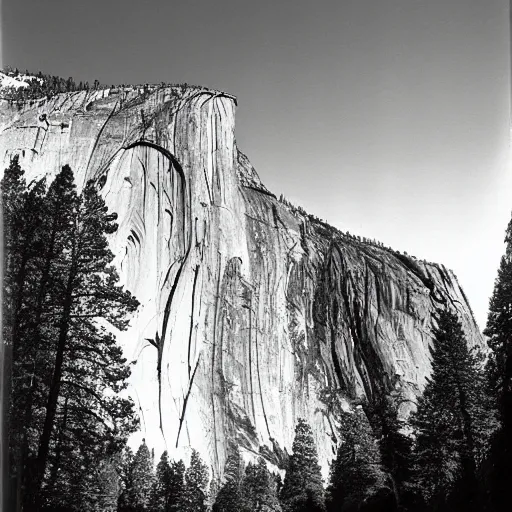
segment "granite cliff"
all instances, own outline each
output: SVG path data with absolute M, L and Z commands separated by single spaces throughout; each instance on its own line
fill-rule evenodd
M 231 441 L 239 444 L 246 459 L 260 453 L 279 468 L 290 450 L 297 418 L 305 417 L 313 427 L 325 477 L 337 440 L 337 411 L 355 397 L 371 397 L 380 392 L 391 393 L 400 398 L 404 416 L 410 410 L 430 371 L 429 348 L 437 308 L 449 308 L 457 312 L 471 345 L 485 345 L 466 298 L 454 274 L 442 265 L 424 262 L 376 243 L 340 232 L 269 193 L 235 140 L 235 98 L 225 93 L 199 88 L 171 86 L 74 92 L 18 104 L 2 100 L 0 107 L 0 156 L 3 169 L 15 153 L 30 179 L 44 175 L 53 176 L 64 163 L 73 168 L 79 188 L 88 180 L 95 180 L 110 209 L 118 213 L 119 230 L 110 238 L 116 264 L 124 284 L 142 303 L 127 332 L 118 334 L 128 360 L 133 362 L 130 393 L 140 410 L 142 433 L 158 453 L 166 447 L 173 457 L 196 447 L 215 473 L 221 474 Z

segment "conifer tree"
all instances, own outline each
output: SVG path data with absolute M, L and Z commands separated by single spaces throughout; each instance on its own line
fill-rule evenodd
M 299 419 L 295 431 L 295 436 L 292 448 L 293 452 L 290 457 L 280 498 L 284 512 L 300 512 L 310 510 L 316 510 L 321 511 L 325 510 L 323 483 L 316 448 L 311 429 L 305 420 Z
M 59 425 L 73 436 L 67 436 L 68 442 L 89 449 L 89 453 L 82 449 L 82 465 L 95 464 L 95 460 L 120 449 L 128 434 L 137 428 L 132 402 L 105 391 L 121 392 L 125 387 L 130 371 L 114 336 L 99 323 L 98 318 L 122 330 L 128 326 L 127 316 L 136 309 L 138 302 L 117 284 L 119 278 L 111 263 L 114 255 L 109 251 L 106 235 L 116 231 L 115 214 L 109 214 L 103 200 L 98 194 L 93 184 L 89 183 L 75 201 L 70 201 L 68 210 L 59 216 L 61 225 L 65 227 L 62 242 L 63 250 L 52 264 L 51 279 L 52 286 L 46 291 L 49 298 L 48 318 L 52 331 L 52 341 L 44 420 L 38 442 L 38 449 L 31 484 L 36 500 L 34 509 L 41 505 L 40 493 L 46 469 L 50 461 L 55 428 Z M 73 175 L 69 166 L 64 166 L 56 181 L 63 179 L 62 187 L 72 198 L 74 193 Z M 84 425 L 84 421 L 94 428 L 76 429 L 77 424 Z M 52 202 L 51 187 L 48 196 Z M 97 453 L 90 452 L 92 446 Z
M 169 491 L 168 512 L 177 512 L 183 509 L 185 501 L 185 479 L 186 467 L 182 460 L 180 460 L 171 464 Z
M 183 512 L 206 512 L 206 502 L 207 494 L 206 492 L 209 480 L 207 467 L 201 459 L 198 452 L 193 448 L 192 452 L 190 464 L 185 473 L 185 483 L 184 502 L 182 508 Z
M 498 428 L 492 440 L 488 463 L 487 478 L 490 501 L 490 510 L 497 511 L 508 510 L 510 489 L 512 488 L 512 313 L 512 219 L 507 226 L 505 238 L 506 250 L 501 260 L 492 296 L 490 300 L 487 324 L 484 334 L 489 337 L 488 344 L 491 350 L 486 369 L 489 385 L 489 391 L 498 412 Z
M 120 494 L 118 500 L 118 512 L 126 512 L 131 511 L 131 498 L 133 494 L 133 486 L 132 473 L 134 456 L 133 452 L 129 446 L 126 446 L 122 452 L 119 466 L 120 482 Z
M 458 493 L 463 501 L 458 503 L 457 507 L 467 510 L 480 510 L 478 491 L 477 468 L 481 459 L 488 423 L 483 381 L 478 359 L 469 349 L 460 323 L 456 315 L 448 311 L 441 311 L 439 315 L 438 326 L 434 331 L 435 338 L 431 349 L 432 361 L 432 373 L 425 388 L 423 396 L 419 398 L 417 410 L 411 419 L 416 435 L 415 457 L 416 463 L 413 480 L 428 505 L 440 510 L 454 507 L 449 501 L 450 494 L 457 488 L 464 487 L 464 492 Z
M 23 412 L 30 397 L 31 368 L 27 365 L 34 350 L 26 341 L 26 333 L 30 317 L 30 310 L 27 306 L 37 289 L 37 280 L 33 273 L 34 263 L 41 249 L 41 230 L 42 216 L 41 209 L 44 193 L 44 180 L 36 183 L 29 191 L 17 156 L 14 156 L 5 172 L 1 184 L 1 193 L 3 220 L 3 233 L 2 334 L 4 353 L 2 360 L 2 388 L 4 392 L 4 417 L 2 418 L 9 463 L 8 469 L 14 479 L 4 499 L 9 499 L 6 508 L 16 509 L 16 502 L 20 500 L 24 467 L 22 454 L 24 442 L 24 426 L 26 422 Z M 7 457 L 3 457 L 3 462 L 7 463 Z
M 164 451 L 156 468 L 155 478 L 153 484 L 150 499 L 150 504 L 149 509 L 153 512 L 167 512 L 169 505 L 171 478 L 171 468 L 169 463 L 167 451 Z
M 131 481 L 131 492 L 129 496 L 129 503 L 132 509 L 136 512 L 144 512 L 149 511 L 150 500 L 154 479 L 153 460 L 144 438 L 133 459 L 130 473 Z
M 98 511 L 111 512 L 116 512 L 117 510 L 118 499 L 121 491 L 121 487 L 120 476 L 118 471 L 116 462 L 112 459 L 118 458 L 120 454 L 116 454 L 113 458 L 101 461 L 95 473 L 95 478 L 96 502 L 95 506 Z
M 339 444 L 336 457 L 331 466 L 329 484 L 327 488 L 327 510 L 336 511 L 343 507 L 350 510 L 359 508 L 364 502 L 384 489 L 388 490 L 386 474 L 382 470 L 379 449 L 374 435 L 367 418 L 360 404 L 353 412 L 347 412 L 341 411 L 340 446 Z
M 20 510 L 22 496 L 26 509 L 36 510 L 44 504 L 54 507 L 53 494 L 58 491 L 61 501 L 77 495 L 73 490 L 81 476 L 91 477 L 101 461 L 119 451 L 129 433 L 138 428 L 132 401 L 118 397 L 117 393 L 125 388 L 130 371 L 114 338 L 97 320 L 102 319 L 119 329 L 126 329 L 128 314 L 137 308 L 137 300 L 119 287 L 117 274 L 109 264 L 113 258 L 104 235 L 116 230 L 115 215 L 109 215 L 104 203 L 90 183 L 79 197 L 76 192 L 71 169 L 65 165 L 46 192 L 44 180 L 26 186 L 18 160 L 14 158 L 1 181 L 5 228 L 6 270 L 4 274 L 3 334 L 9 348 L 4 375 L 5 382 L 16 381 L 9 405 L 9 437 L 11 474 L 16 478 L 12 491 L 10 509 Z
M 241 483 L 244 469 L 243 464 L 238 447 L 234 447 L 228 457 L 224 470 L 225 481 L 218 493 L 216 499 L 214 506 L 214 510 L 218 512 L 238 512 L 242 510 L 242 506 Z
M 265 460 L 261 456 L 256 464 L 249 463 L 245 470 L 245 474 L 242 480 L 241 489 L 241 512 L 281 512 L 282 508 L 277 497 L 277 483 L 268 470 Z
M 398 409 L 394 401 L 389 397 L 381 397 L 368 406 L 368 414 L 374 434 L 377 440 L 383 469 L 390 475 L 394 494 L 399 508 L 407 508 L 409 499 L 408 484 L 411 477 L 413 460 L 412 455 L 413 442 L 411 436 L 404 432 L 406 424 L 398 418 Z
M 74 475 L 69 492 L 64 495 L 61 504 L 64 509 L 73 509 L 82 512 L 116 512 L 120 490 L 120 479 L 114 458 L 99 461 L 96 467 L 91 470 L 88 474 Z M 55 503 L 62 494 L 59 492 L 54 495 L 50 509 L 55 508 Z

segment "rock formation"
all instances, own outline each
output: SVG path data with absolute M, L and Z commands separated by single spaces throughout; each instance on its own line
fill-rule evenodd
M 483 346 L 483 340 L 455 274 L 440 265 L 422 262 L 365 239 L 344 234 L 271 194 L 235 142 L 235 97 L 203 88 L 160 87 L 71 93 L 19 104 L 3 101 L 0 107 L 0 155 L 4 169 L 16 153 L 29 178 L 55 174 L 64 163 L 73 168 L 79 188 L 88 180 L 96 181 L 110 209 L 118 213 L 119 230 L 110 238 L 116 264 L 124 284 L 142 303 L 127 332 L 118 334 L 129 361 L 134 361 L 130 392 L 140 411 L 143 434 L 158 453 L 166 447 L 173 457 L 196 447 L 215 473 L 221 475 L 231 441 L 238 443 L 247 459 L 260 453 L 279 468 L 290 450 L 297 418 L 305 417 L 313 427 L 325 477 L 337 440 L 337 411 L 355 397 L 371 397 L 379 392 L 392 393 L 402 398 L 401 413 L 409 412 L 430 371 L 429 351 L 436 308 L 456 309 L 471 345 Z

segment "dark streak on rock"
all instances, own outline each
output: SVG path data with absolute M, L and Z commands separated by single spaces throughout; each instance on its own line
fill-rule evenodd
M 378 321 L 380 316 L 381 306 L 381 292 L 379 283 L 377 275 L 376 276 L 374 272 L 375 284 L 376 295 L 377 305 L 377 317 L 375 322 L 374 331 L 375 340 L 378 340 Z
M 219 294 L 220 294 L 221 268 L 221 262 L 222 254 L 218 251 L 218 266 L 217 277 L 218 275 L 215 300 L 214 315 L 214 322 L 213 337 L 212 350 L 211 373 L 211 382 L 212 390 L 211 395 L 214 437 L 215 457 L 215 462 L 218 469 L 219 461 L 219 456 L 217 443 L 216 428 L 215 392 L 215 366 L 216 338 L 218 319 L 218 304 L 220 299 Z
M 187 404 L 190 394 L 192 387 L 193 382 L 199 363 L 201 354 L 200 354 L 197 361 L 191 378 L 189 382 L 188 390 L 184 400 L 182 411 L 179 422 L 179 426 L 176 443 L 176 448 L 178 447 L 179 439 L 180 434 L 184 419 L 186 411 Z
M 86 168 L 84 175 L 84 179 L 86 179 L 91 161 L 96 149 L 99 142 L 101 136 L 106 126 L 113 116 L 115 112 L 119 102 L 118 100 L 114 105 L 112 110 L 107 117 L 105 121 L 102 125 L 95 139 Z
M 253 190 L 265 195 L 272 197 L 277 200 L 277 197 L 272 193 L 263 189 L 253 186 L 247 185 L 243 185 L 243 187 L 248 189 Z
M 330 324 L 331 328 L 331 354 L 336 375 L 338 379 L 339 385 L 343 390 L 349 391 L 346 380 L 344 379 L 343 375 L 336 351 L 336 345 L 339 309 L 336 297 L 334 297 L 332 305 L 332 316 Z
M 250 306 L 246 306 L 249 311 L 249 345 L 248 349 L 249 353 L 249 373 L 250 385 L 251 393 L 250 391 L 253 419 L 255 419 L 254 391 L 253 388 L 252 364 L 252 296 Z
M 195 293 L 198 275 L 200 266 L 196 265 L 194 272 L 194 277 L 192 293 L 192 300 L 191 311 L 190 326 L 188 346 L 188 359 L 187 357 L 188 365 L 188 374 L 190 379 L 191 368 L 190 361 L 191 350 L 191 346 L 193 327 L 194 314 L 195 304 Z
M 139 140 L 127 146 L 123 149 L 128 150 L 138 146 L 148 147 L 156 150 L 168 158 L 170 162 L 169 173 L 174 169 L 179 175 L 181 179 L 181 188 L 183 207 L 186 213 L 187 206 L 191 214 L 191 189 L 189 186 L 189 200 L 187 205 L 187 190 L 185 175 L 180 163 L 168 150 L 154 143 L 144 140 Z M 188 237 L 188 242 L 186 251 L 184 256 L 180 261 L 180 265 L 177 272 L 166 303 L 163 316 L 162 331 L 160 338 L 160 342 L 163 348 L 165 341 L 170 312 L 174 296 L 183 270 L 191 250 L 193 237 L 191 232 Z M 159 391 L 159 407 L 160 427 L 162 430 L 161 397 L 161 374 L 158 375 Z M 184 218 L 184 224 L 183 229 L 186 230 L 186 222 Z M 190 218 L 190 229 L 192 229 L 192 223 Z M 184 241 L 186 238 L 186 231 L 184 234 Z M 169 268 L 166 278 L 167 279 L 170 270 Z
M 139 237 L 133 229 L 130 230 L 130 231 L 133 236 L 137 241 L 140 247 L 141 243 L 140 239 Z
M 259 366 L 258 340 L 257 338 L 258 330 L 257 325 L 256 327 L 255 345 L 256 355 L 256 365 L 260 395 L 262 410 L 267 430 L 269 437 L 272 437 L 270 432 L 267 418 L 265 410 L 263 397 L 262 392 L 260 373 Z
M 137 146 L 143 146 L 152 148 L 158 151 L 167 157 L 171 161 L 172 165 L 181 177 L 183 181 L 183 189 L 185 189 L 185 185 L 186 181 L 184 172 L 181 165 L 172 153 L 171 153 L 166 149 L 156 144 L 149 141 L 143 140 L 139 140 L 130 144 L 123 149 L 127 150 L 131 149 Z
M 207 188 L 208 194 L 210 200 L 210 204 L 212 205 L 214 204 L 211 192 L 207 175 L 206 170 L 207 169 L 203 168 L 205 180 Z

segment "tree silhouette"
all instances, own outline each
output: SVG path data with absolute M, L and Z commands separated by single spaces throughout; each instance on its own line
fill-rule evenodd
M 295 436 L 289 461 L 280 498 L 284 512 L 300 512 L 310 510 L 313 505 L 318 510 L 325 510 L 324 503 L 324 494 L 322 478 L 316 448 L 311 429 L 305 420 L 299 419 L 295 432 Z
M 477 468 L 482 456 L 481 448 L 485 443 L 484 437 L 488 419 L 483 380 L 478 359 L 468 348 L 466 339 L 456 315 L 448 311 L 441 311 L 439 315 L 438 326 L 434 331 L 435 337 L 431 350 L 432 358 L 432 372 L 411 422 L 415 429 L 416 436 L 414 481 L 429 506 L 439 509 L 452 509 L 454 505 L 450 503 L 450 494 L 459 494 L 461 501 L 456 505 L 466 510 L 481 510 L 478 491 Z M 455 492 L 462 487 L 463 493 Z
M 398 418 L 398 409 L 395 402 L 389 397 L 382 396 L 368 406 L 368 413 L 374 434 L 377 440 L 383 469 L 390 475 L 393 493 L 398 507 L 408 509 L 410 497 L 408 483 L 411 477 L 413 461 L 412 447 L 413 443 L 411 436 L 405 433 L 406 423 Z
M 370 425 L 361 406 L 356 406 L 354 412 L 341 412 L 340 444 L 338 448 L 336 457 L 331 466 L 329 482 L 327 489 L 327 507 L 329 511 L 334 511 L 343 507 L 352 510 L 362 505 L 366 499 L 377 493 L 381 489 L 387 487 L 387 479 L 385 474 L 382 470 L 379 449 Z
M 512 314 L 512 219 L 507 226 L 505 239 L 506 250 L 501 260 L 490 303 L 487 324 L 484 334 L 489 337 L 488 344 L 491 350 L 486 369 L 488 377 L 490 394 L 498 411 L 499 427 L 492 440 L 487 475 L 490 502 L 489 506 L 491 510 L 498 511 L 507 510 L 510 491 L 512 487 Z
M 185 483 L 184 502 L 182 508 L 183 512 L 202 512 L 206 511 L 206 500 L 207 496 L 206 491 L 208 484 L 208 469 L 200 457 L 198 452 L 193 449 L 192 452 L 190 464 L 185 473 Z
M 240 512 L 242 509 L 242 504 L 241 483 L 244 469 L 243 464 L 238 447 L 234 447 L 228 457 L 224 471 L 226 480 L 218 492 L 214 506 L 214 510 L 218 512 Z
M 11 508 L 19 509 L 22 498 L 26 509 L 36 510 L 44 506 L 56 506 L 53 497 L 58 486 L 60 502 L 77 497 L 76 482 L 80 475 L 90 477 L 101 462 L 121 449 L 128 434 L 138 428 L 132 402 L 117 396 L 125 387 L 130 371 L 113 335 L 99 323 L 99 318 L 122 330 L 128 326 L 127 316 L 137 308 L 137 301 L 118 285 L 118 277 L 110 263 L 113 259 L 105 235 L 116 230 L 115 215 L 109 215 L 104 203 L 90 183 L 79 196 L 76 192 L 71 168 L 64 166 L 47 191 L 43 180 L 27 188 L 18 161 L 14 158 L 2 181 L 2 197 L 6 214 L 6 260 L 3 333 L 7 341 L 8 357 L 4 378 L 7 382 L 16 381 L 9 405 L 9 437 L 11 474 L 14 478 L 11 495 Z
M 281 512 L 282 509 L 277 496 L 277 483 L 268 470 L 265 460 L 261 456 L 256 464 L 249 463 L 246 468 L 245 472 L 241 485 L 241 502 L 242 500 L 241 512 L 249 512 L 253 511 L 260 512 Z

